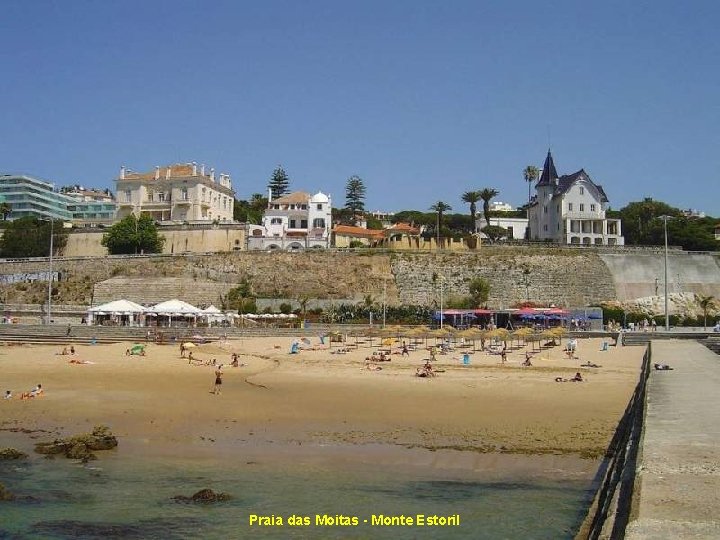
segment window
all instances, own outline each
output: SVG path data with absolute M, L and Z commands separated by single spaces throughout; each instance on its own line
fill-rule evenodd
M 131 202 L 131 190 L 126 190 L 125 193 L 125 201 L 127 202 Z
M 572 212 L 573 210 L 573 203 L 568 203 L 568 211 Z
M 560 205 L 558 205 L 560 204 L 556 205 L 556 211 L 559 215 L 560 211 Z
M 560 229 L 560 225 L 558 222 L 557 227 L 558 232 Z
M 292 229 L 296 228 L 296 221 L 295 219 L 291 219 L 289 222 L 289 228 L 293 228 Z
M 153 202 L 154 200 L 154 191 L 151 189 L 149 189 L 148 192 L 148 200 L 149 202 Z
M 591 212 L 595 212 L 596 206 L 595 208 L 595 204 L 591 204 L 590 207 Z
M 544 227 L 544 231 L 546 231 L 547 233 L 548 228 L 547 224 L 545 224 Z
M 315 218 L 313 221 L 313 228 L 325 228 L 325 222 L 324 218 Z
M 584 193 L 584 187 L 580 187 L 579 189 L 580 195 L 583 195 Z
M 301 223 L 301 229 L 307 229 L 308 227 L 308 220 L 306 219 L 302 219 L 300 223 Z
M 271 224 L 275 225 L 282 224 L 282 219 L 280 218 L 271 218 Z
M 546 214 L 548 213 L 548 209 L 547 205 L 544 205 L 543 209 L 543 213 Z
M 163 192 L 159 193 L 158 194 L 158 201 L 160 202 L 164 202 L 165 200 L 165 193 L 161 193 Z
M 318 203 L 317 206 L 317 210 L 321 210 L 323 209 L 323 205 L 322 203 Z
M 184 188 L 181 188 L 181 200 L 187 201 L 188 199 L 188 190 L 186 187 L 182 187 Z
M 582 203 L 580 203 L 579 208 L 580 212 L 583 212 L 584 210 L 584 204 Z

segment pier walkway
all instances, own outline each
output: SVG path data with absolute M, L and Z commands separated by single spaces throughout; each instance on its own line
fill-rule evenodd
M 631 518 L 626 529 L 626 538 L 631 540 L 720 538 L 720 356 L 695 341 L 684 340 L 680 341 L 652 341 L 652 362 L 672 366 L 672 371 L 652 371 L 648 380 L 646 413 L 643 437 L 640 450 Z

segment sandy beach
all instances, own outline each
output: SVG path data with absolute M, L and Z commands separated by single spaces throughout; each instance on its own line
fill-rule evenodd
M 211 456 L 243 450 L 248 453 L 271 446 L 280 454 L 311 455 L 313 446 L 345 444 L 368 451 L 380 442 L 405 449 L 460 450 L 482 453 L 601 456 L 636 384 L 643 348 L 612 347 L 601 352 L 601 339 L 579 339 L 576 359 L 568 359 L 561 346 L 535 351 L 532 367 L 521 367 L 526 348 L 512 349 L 504 366 L 497 355 L 460 348 L 436 358 L 437 377 L 419 378 L 413 374 L 429 355 L 422 342 L 407 356 L 393 353 L 378 372 L 365 369 L 365 360 L 375 348 L 365 344 L 342 355 L 332 352 L 343 345 L 324 346 L 314 337 L 312 348 L 290 356 L 291 338 L 253 338 L 200 345 L 191 350 L 196 358 L 225 364 L 221 396 L 212 393 L 215 367 L 191 364 L 179 355 L 179 346 L 148 344 L 146 356 L 125 356 L 129 343 L 93 346 L 75 343 L 75 357 L 61 355 L 59 346 L 7 345 L 0 348 L 1 390 L 11 389 L 16 398 L 0 403 L 0 441 L 16 440 L 19 433 L 34 439 L 87 431 L 97 424 L 107 424 L 117 435 L 125 452 L 152 455 Z M 44 397 L 20 401 L 18 396 L 40 382 L 45 389 Z M 579 370 L 586 381 L 557 383 L 555 377 L 570 378 Z M 241 367 L 229 367 L 232 352 L 238 353 Z M 471 352 L 470 365 L 463 365 L 462 354 Z M 581 368 L 587 361 L 603 367 Z M 92 362 L 85 364 L 70 363 L 71 359 Z

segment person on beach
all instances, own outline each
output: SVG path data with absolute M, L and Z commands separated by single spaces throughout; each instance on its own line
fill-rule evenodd
M 37 397 L 41 397 L 45 394 L 40 383 L 38 385 L 28 392 L 23 392 L 20 397 L 22 399 L 28 399 Z
M 221 394 L 220 390 L 222 383 L 222 378 L 223 374 L 222 370 L 222 366 L 220 366 L 216 369 L 215 374 L 215 379 L 213 393 L 217 395 Z
M 181 342 L 180 347 L 180 354 L 181 358 L 184 358 L 185 356 L 185 352 L 186 350 L 183 342 L 182 344 Z
M 233 353 L 231 359 L 232 357 L 231 366 L 233 367 L 237 367 L 239 366 L 238 355 L 235 353 Z
M 507 360 L 507 355 L 506 350 L 504 347 L 501 352 L 501 363 L 504 364 L 505 364 Z
M 72 331 L 72 327 L 71 324 L 68 324 L 66 333 L 66 337 L 68 337 L 70 336 Z
M 409 356 L 409 351 L 406 343 L 403 340 L 402 347 L 401 356 Z
M 70 354 L 73 355 L 75 354 L 75 350 L 74 346 L 71 345 L 70 348 Z
M 191 350 L 188 355 L 188 364 L 192 364 L 192 363 L 194 360 L 193 354 Z
M 11 390 L 7 390 L 4 396 L 4 399 L 12 399 L 12 394 Z
M 528 351 L 526 351 L 525 354 L 525 360 L 522 365 L 528 367 L 528 366 L 532 366 L 531 359 L 531 353 Z

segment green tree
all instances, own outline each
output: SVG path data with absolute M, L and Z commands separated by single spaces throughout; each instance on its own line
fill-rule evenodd
M 273 200 L 278 198 L 289 192 L 289 187 L 290 179 L 282 166 L 279 166 L 274 170 L 267 187 L 271 190 Z
M 159 234 L 157 226 L 151 216 L 142 214 L 138 220 L 135 215 L 131 214 L 109 228 L 103 236 L 101 244 L 108 248 L 109 254 L 129 254 L 152 253 L 161 253 L 166 239 Z
M 0 215 L 2 215 L 3 222 L 4 221 L 6 221 L 8 216 L 12 211 L 12 207 L 8 203 L 3 201 L 4 202 L 0 202 Z
M 268 206 L 268 198 L 259 193 L 254 193 L 249 200 L 235 200 L 234 206 L 233 219 L 241 222 L 257 224 L 261 223 L 263 215 Z
M 479 196 L 483 201 L 483 211 L 487 226 L 490 226 L 489 205 L 490 201 L 500 193 L 495 188 L 484 188 L 478 192 Z
M 47 220 L 41 220 L 34 216 L 26 216 L 8 223 L 0 242 L 0 256 L 7 258 L 42 257 L 48 257 L 50 250 L 50 235 L 52 230 L 53 238 L 53 254 L 62 251 L 67 241 L 67 230 L 63 228 L 61 221 L 56 221 L 52 224 Z
M 703 318 L 704 322 L 703 326 L 705 330 L 707 326 L 707 316 L 709 311 L 715 307 L 715 298 L 712 296 L 700 296 L 698 300 L 699 305 L 703 311 Z
M 538 168 L 531 165 L 526 167 L 523 171 L 524 180 L 528 183 L 528 206 L 531 201 L 531 190 L 532 184 L 540 177 L 540 172 Z M 528 213 L 529 211 L 529 205 L 528 207 Z
M 238 286 L 228 291 L 226 299 L 227 309 L 237 310 L 238 314 L 242 315 L 246 313 L 252 313 L 257 311 L 256 301 L 254 297 L 250 280 L 246 277 L 243 277 L 238 285 Z
M 430 209 L 437 213 L 436 236 L 439 245 L 440 237 L 440 232 L 443 221 L 443 213 L 447 211 L 452 209 L 450 205 L 442 201 L 439 201 L 430 207 Z
M 486 304 L 489 298 L 490 288 L 488 281 L 481 277 L 474 277 L 469 284 L 469 291 L 473 307 L 480 307 Z
M 348 180 L 346 184 L 346 201 L 345 208 L 354 214 L 364 212 L 364 203 L 366 191 L 364 183 L 360 177 L 356 175 L 352 175 Z
M 506 228 L 494 225 L 490 225 L 482 228 L 481 231 L 487 236 L 491 243 L 494 243 L 506 237 L 508 232 Z
M 463 194 L 461 198 L 464 203 L 469 203 L 470 207 L 470 212 L 472 224 L 472 232 L 477 232 L 476 219 L 476 203 L 480 201 L 480 196 L 478 191 L 468 191 Z

